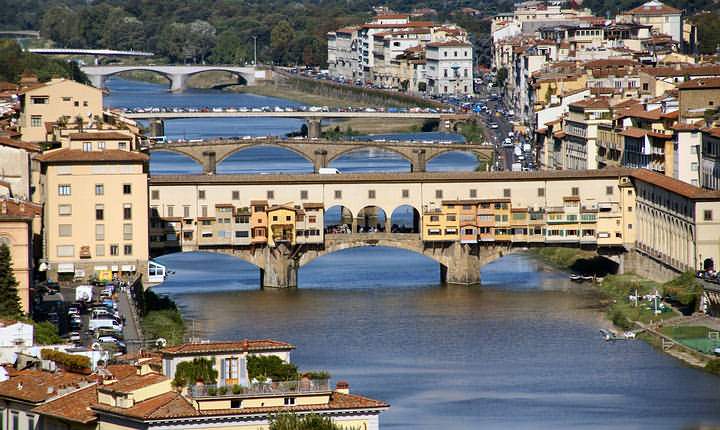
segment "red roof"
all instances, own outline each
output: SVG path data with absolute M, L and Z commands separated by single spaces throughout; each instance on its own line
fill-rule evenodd
M 28 201 L 3 197 L 5 198 L 0 198 L 0 219 L 31 219 L 36 216 L 40 216 L 42 213 L 42 209 L 41 205 Z
M 33 369 L 21 371 L 15 376 L 6 381 L 0 382 L 0 397 L 16 399 L 33 403 L 40 403 L 58 395 L 59 391 L 65 389 L 87 382 L 90 377 L 81 374 L 62 371 L 53 372 L 49 372 Z
M 647 2 L 642 5 L 628 11 L 629 14 L 636 15 L 655 15 L 678 14 L 683 13 L 678 9 L 668 6 L 656 0 L 652 0 Z
M 96 420 L 96 416 L 90 407 L 97 403 L 97 386 L 94 384 L 88 387 L 78 390 L 43 404 L 33 409 L 32 412 L 73 422 L 84 424 L 90 423 Z
M 70 140 L 132 140 L 133 136 L 118 132 L 99 132 L 95 133 L 81 132 L 79 133 L 74 133 L 69 136 Z
M 4 137 L 0 137 L 0 146 L 6 146 L 21 149 L 32 152 L 41 152 L 41 147 L 37 144 L 29 142 L 20 141 L 20 140 L 11 139 Z
M 148 156 L 144 154 L 137 152 L 110 149 L 101 151 L 86 151 L 64 148 L 48 151 L 38 157 L 39 161 L 47 163 L 62 162 L 113 162 L 117 161 L 140 162 L 144 162 L 148 160 Z
M 706 88 L 711 89 L 716 89 L 720 88 L 720 77 L 716 78 L 703 78 L 691 80 L 678 85 L 678 89 L 702 89 Z
M 261 340 L 249 340 L 226 342 L 194 343 L 188 343 L 165 348 L 161 351 L 163 355 L 187 355 L 209 353 L 257 351 L 291 350 L 296 347 L 288 343 L 269 339 L 263 339 Z
M 110 392 L 128 394 L 138 389 L 170 380 L 166 376 L 158 374 L 151 373 L 144 375 L 138 375 L 136 374 L 128 376 L 113 383 L 98 388 L 99 391 L 106 392 Z

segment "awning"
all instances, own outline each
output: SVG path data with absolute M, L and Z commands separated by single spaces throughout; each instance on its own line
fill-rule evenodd
M 60 273 L 73 273 L 75 272 L 74 263 L 59 263 L 57 266 L 57 272 Z

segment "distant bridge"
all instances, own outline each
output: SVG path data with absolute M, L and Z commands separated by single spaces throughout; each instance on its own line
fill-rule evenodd
M 154 56 L 154 54 L 149 52 L 135 51 L 112 50 L 106 49 L 85 49 L 63 48 L 33 48 L 26 51 L 37 54 L 50 55 L 79 55 L 102 56 L 114 56 L 137 57 L 147 57 Z
M 300 140 L 268 138 L 243 140 L 228 139 L 197 142 L 182 142 L 159 144 L 154 144 L 149 148 L 149 152 L 166 151 L 186 155 L 201 164 L 205 173 L 212 174 L 216 173 L 216 165 L 235 153 L 255 146 L 273 146 L 289 150 L 303 157 L 312 163 L 316 172 L 341 156 L 360 149 L 371 148 L 378 148 L 395 153 L 410 162 L 412 171 L 417 172 L 422 172 L 426 171 L 427 162 L 440 155 L 449 152 L 467 152 L 476 155 L 479 159 L 490 162 L 493 155 L 493 146 L 463 143 L 454 143 L 446 144 L 440 143 L 403 141 L 397 142 L 359 141 L 354 140 L 344 141 L 337 141 L 308 139 Z
M 330 112 L 311 112 L 307 111 L 277 112 L 273 111 L 265 112 L 243 112 L 225 110 L 221 112 L 171 112 L 121 113 L 123 117 L 131 119 L 147 119 L 151 120 L 152 135 L 159 136 L 164 135 L 164 120 L 176 119 L 199 118 L 293 118 L 304 119 L 308 124 L 308 137 L 318 139 L 321 135 L 321 123 L 323 119 L 375 118 L 385 120 L 434 119 L 439 121 L 439 130 L 445 132 L 459 132 L 459 126 L 473 119 L 473 115 L 465 114 L 452 114 L 436 112 Z
M 120 73 L 134 71 L 147 71 L 159 74 L 167 78 L 171 82 L 170 90 L 174 92 L 180 92 L 186 89 L 188 78 L 199 73 L 211 71 L 219 71 L 232 73 L 236 75 L 241 83 L 248 85 L 254 84 L 255 80 L 255 67 L 249 67 L 221 66 L 186 65 L 163 65 L 159 66 L 149 65 L 127 66 L 88 66 L 80 68 L 88 77 L 93 85 L 98 88 L 102 88 L 107 77 Z
M 40 32 L 32 30 L 4 30 L 0 32 L 0 36 L 5 36 L 5 35 L 21 37 L 22 38 L 40 38 Z

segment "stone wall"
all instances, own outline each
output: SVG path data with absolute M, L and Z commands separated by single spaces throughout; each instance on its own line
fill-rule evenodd
M 634 273 L 639 276 L 658 282 L 663 283 L 672 280 L 681 274 L 679 272 L 636 250 L 632 250 L 622 256 L 621 273 Z

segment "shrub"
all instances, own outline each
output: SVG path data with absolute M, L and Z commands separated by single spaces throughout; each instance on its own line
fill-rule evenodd
M 217 394 L 217 388 L 213 387 L 209 387 L 207 390 L 207 394 L 210 396 L 216 396 Z
M 248 375 L 250 379 L 258 379 L 261 377 L 268 377 L 275 381 L 284 381 L 297 379 L 298 375 L 297 367 L 293 364 L 285 362 L 277 356 L 265 356 L 249 355 L 247 362 Z
M 235 383 L 232 387 L 232 393 L 236 395 L 241 394 L 243 391 L 242 387 L 240 385 L 236 384 Z
M 712 359 L 706 364 L 705 369 L 707 371 L 711 373 L 720 375 L 720 359 Z
M 48 345 L 59 344 L 63 342 L 62 338 L 59 336 L 58 332 L 57 327 L 48 321 L 38 323 L 36 322 L 31 322 L 34 326 L 34 343 L 41 345 Z
M 69 369 L 76 370 L 85 370 L 90 368 L 91 363 L 88 357 L 79 355 L 64 353 L 64 352 L 51 349 L 41 349 L 41 358 L 44 360 L 49 360 Z
M 228 390 L 227 386 L 222 386 L 217 389 L 219 395 L 226 395 L 228 391 Z
M 294 414 L 282 414 L 271 417 L 270 430 L 340 430 L 341 428 L 332 422 L 332 420 L 328 417 L 322 417 L 315 414 L 311 414 L 301 417 Z
M 326 371 L 308 371 L 303 373 L 303 376 L 312 379 L 330 379 L 331 377 L 330 373 Z
M 173 381 L 173 384 L 178 387 L 183 387 L 194 383 L 199 380 L 209 384 L 215 384 L 217 379 L 218 373 L 213 367 L 213 363 L 211 360 L 202 358 L 196 358 L 191 361 L 179 363 L 176 368 L 175 377 Z

